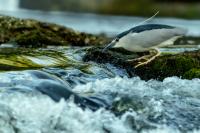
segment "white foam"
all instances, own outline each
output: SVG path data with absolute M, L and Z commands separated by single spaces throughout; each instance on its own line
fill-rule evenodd
M 64 132 L 76 133 L 80 132 L 85 133 L 103 133 L 105 128 L 106 129 L 116 133 L 126 132 L 127 133 L 131 132 L 130 128 L 126 125 L 122 119 L 116 117 L 110 112 L 103 109 L 97 110 L 99 111 L 94 112 L 90 110 L 83 110 L 75 105 L 72 101 L 64 102 L 66 101 L 62 100 L 58 103 L 56 103 L 46 96 L 41 95 L 39 96 L 35 96 L 19 94 L 11 94 L 6 96 L 1 97 L 0 106 L 6 106 L 7 111 L 13 112 L 5 119 L 1 119 L 0 125 L 0 129 L 5 132 L 7 131 L 14 132 L 14 129 L 18 129 L 20 132 L 25 133 L 47 132 L 56 133 L 61 132 L 66 133 Z M 4 116 L 6 112 L 1 109 L 0 110 L 0 117 L 2 113 Z M 10 120 L 12 116 L 13 120 Z M 7 126 L 4 126 L 6 122 Z
M 155 80 L 150 80 L 146 82 L 138 77 L 131 78 L 131 79 L 126 77 L 122 78 L 120 77 L 116 77 L 112 79 L 110 79 L 96 80 L 95 82 L 91 82 L 86 84 L 87 85 L 79 85 L 74 88 L 74 91 L 86 93 L 88 92 L 86 91 L 99 93 L 107 91 L 116 92 L 122 94 L 129 94 L 140 93 L 141 95 L 145 95 L 145 94 L 149 95 L 151 93 L 161 93 L 165 95 L 172 93 L 179 93 L 183 92 L 186 94 L 191 95 L 191 96 L 200 98 L 200 89 L 199 91 L 200 85 L 200 79 L 187 80 L 181 79 L 177 77 L 172 77 L 166 78 L 163 82 Z
M 13 133 L 17 129 L 21 133 L 38 133 L 42 132 L 49 133 L 94 133 L 104 133 L 106 129 L 112 133 L 131 133 L 138 132 L 134 129 L 131 129 L 131 124 L 129 121 L 130 116 L 132 116 L 136 119 L 142 119 L 144 115 L 134 111 L 134 110 L 125 113 L 120 117 L 115 116 L 112 112 L 102 109 L 94 112 L 88 109 L 83 110 L 73 103 L 73 100 L 66 101 L 62 100 L 57 103 L 51 100 L 48 96 L 31 94 L 12 93 L 6 95 L 0 94 L 0 131 L 4 133 Z M 199 101 L 200 91 L 200 79 L 187 80 L 183 80 L 176 77 L 167 78 L 162 82 L 154 80 L 148 81 L 146 82 L 138 78 L 131 78 L 133 79 L 116 77 L 117 78 L 99 80 L 89 83 L 85 85 L 80 85 L 74 88 L 76 91 L 83 92 L 92 91 L 96 93 L 101 93 L 107 91 L 116 92 L 122 95 L 124 94 L 141 96 L 152 96 L 152 100 L 148 101 L 149 106 L 152 106 L 152 111 L 158 115 L 164 111 L 162 106 L 163 102 L 155 99 L 154 95 L 162 95 L 165 101 L 165 96 L 172 95 L 172 96 L 185 94 L 186 98 L 191 97 Z M 155 124 L 156 129 L 146 129 L 141 132 L 146 133 L 169 133 L 173 132 L 177 133 L 182 132 L 177 129 L 165 125 L 161 125 Z M 194 131 L 194 133 L 198 133 L 200 131 Z

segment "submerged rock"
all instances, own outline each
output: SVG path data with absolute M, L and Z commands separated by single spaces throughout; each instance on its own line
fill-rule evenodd
M 54 46 L 63 45 L 84 46 L 90 45 L 94 45 L 103 44 L 108 40 L 104 37 L 97 36 L 89 34 L 78 32 L 66 27 L 50 23 L 42 22 L 30 19 L 20 19 L 12 17 L 4 16 L 0 16 L 0 44 L 10 43 L 17 44 L 20 46 L 27 47 L 44 47 L 48 45 L 56 45 Z
M 155 79 L 161 80 L 167 77 L 174 76 L 176 76 L 188 79 L 196 78 L 200 78 L 199 70 L 200 66 L 200 50 L 188 52 L 185 52 L 173 55 L 161 55 L 151 62 L 149 64 L 134 68 L 134 65 L 138 62 L 128 62 L 127 60 L 133 58 L 131 59 L 141 56 L 136 53 L 133 53 L 121 51 L 116 51 L 111 50 L 107 52 L 102 52 L 102 48 L 90 48 L 87 53 L 83 59 L 85 61 L 94 61 L 100 63 L 110 63 L 122 68 L 125 68 L 131 77 L 137 75 L 142 79 L 146 80 Z
M 7 96 L 9 94 L 16 94 L 21 93 L 25 95 L 32 95 L 34 96 L 45 95 L 49 97 L 54 101 L 59 103 L 61 99 L 74 101 L 73 102 L 83 109 L 88 108 L 94 111 L 99 109 L 102 108 L 109 109 L 111 106 L 113 100 L 106 100 L 105 96 L 106 97 L 112 97 L 108 95 L 98 94 L 84 95 L 73 91 L 71 85 L 55 75 L 43 71 L 37 70 L 24 70 L 26 71 L 14 72 L 10 72 L 2 74 L 1 75 L 0 87 L 1 86 L 0 94 L 3 95 Z M 4 81 L 1 79 L 5 79 Z
M 102 101 L 101 99 L 97 102 L 89 98 L 78 96 L 78 95 L 74 93 L 69 89 L 65 86 L 57 83 L 55 82 L 43 81 L 45 82 L 42 82 L 35 87 L 35 89 L 42 93 L 42 94 L 47 95 L 53 99 L 54 101 L 59 102 L 62 98 L 66 100 L 69 100 L 70 97 L 73 97 L 74 99 L 74 103 L 75 103 L 81 107 L 84 108 L 90 108 L 92 110 L 96 110 L 102 107 L 106 107 L 106 104 L 103 103 L 103 99 Z

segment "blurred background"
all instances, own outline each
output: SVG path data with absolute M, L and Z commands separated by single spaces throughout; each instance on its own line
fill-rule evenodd
M 113 36 L 130 28 L 139 24 L 159 11 L 159 14 L 154 18 L 147 22 L 150 23 L 155 23 L 164 24 L 181 27 L 188 29 L 188 35 L 195 36 L 200 36 L 200 0 L 0 0 L 0 14 L 5 15 L 12 16 L 20 18 L 27 18 L 36 19 L 42 21 L 50 22 L 66 26 L 74 29 L 78 31 L 90 33 L 95 34 L 100 34 L 109 36 Z
M 173 17 L 186 18 L 193 19 L 200 18 L 200 0 L 0 0 L 0 10 L 14 10 L 17 8 L 48 11 L 61 11 L 82 12 L 92 13 L 103 14 L 122 15 L 131 16 L 150 16 L 155 13 L 155 12 L 160 11 L 159 16 Z M 10 5 L 12 5 L 13 4 L 12 8 Z

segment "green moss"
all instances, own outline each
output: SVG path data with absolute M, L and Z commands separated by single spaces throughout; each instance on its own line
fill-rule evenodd
M 188 71 L 184 73 L 183 78 L 187 79 L 200 78 L 200 68 L 195 68 L 191 69 Z
M 155 60 L 148 64 L 137 68 L 135 72 L 136 72 L 137 75 L 141 76 L 141 78 L 146 80 L 154 78 L 155 79 L 159 79 L 161 80 L 167 77 L 174 76 L 182 77 L 185 73 L 192 69 L 200 67 L 200 59 L 199 61 L 200 55 L 200 49 L 199 51 L 195 51 L 183 53 L 175 55 L 164 55 L 157 58 Z M 184 77 L 187 78 L 187 76 Z M 192 78 L 191 76 L 190 78 Z
M 197 66 L 199 62 L 195 59 L 192 58 L 188 56 L 174 56 L 172 57 L 166 56 L 157 60 L 156 61 L 152 66 L 152 69 L 156 71 L 158 70 L 162 70 L 162 74 L 163 73 L 165 74 L 163 75 L 180 76 L 186 71 L 190 70 L 190 69 L 195 67 Z

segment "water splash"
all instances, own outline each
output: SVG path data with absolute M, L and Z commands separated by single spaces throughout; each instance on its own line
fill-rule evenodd
M 112 109 L 116 115 L 121 115 L 128 111 L 134 112 L 137 117 L 131 117 L 131 123 L 135 130 L 139 125 L 139 130 L 144 130 L 142 129 L 153 127 L 157 126 L 164 125 L 170 128 L 182 131 L 186 131 L 190 130 L 199 129 L 200 116 L 198 112 L 200 111 L 200 79 L 187 80 L 183 80 L 176 77 L 166 78 L 163 82 L 152 80 L 146 82 L 137 78 L 131 78 L 133 79 L 116 77 L 117 78 L 110 79 L 98 80 L 95 82 L 84 85 L 75 86 L 74 91 L 86 93 L 88 92 L 101 93 L 108 91 L 112 93 L 117 93 L 117 96 L 113 105 Z

